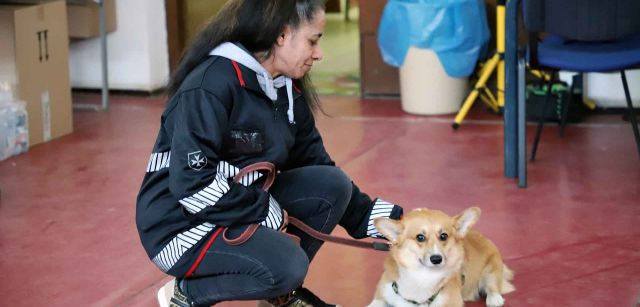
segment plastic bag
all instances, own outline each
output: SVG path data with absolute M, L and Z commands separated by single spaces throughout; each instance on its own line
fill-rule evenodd
M 10 86 L 6 83 L 0 83 L 0 161 L 21 153 L 27 151 L 29 144 L 27 115 L 25 103 L 16 99 Z
M 483 0 L 390 0 L 385 6 L 378 32 L 378 42 L 384 61 L 388 64 L 399 68 L 403 63 L 410 46 L 434 50 L 448 75 L 452 77 L 467 77 L 472 73 L 478 60 L 483 54 L 490 35 L 486 17 L 485 6 Z

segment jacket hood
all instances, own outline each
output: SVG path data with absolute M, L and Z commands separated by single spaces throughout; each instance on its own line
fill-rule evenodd
M 268 71 L 246 50 L 239 44 L 236 44 L 229 42 L 225 42 L 214 48 L 209 54 L 213 56 L 220 56 L 237 62 L 252 70 L 256 73 L 258 81 L 262 90 L 272 101 L 276 101 L 278 97 L 277 90 L 285 85 L 288 98 L 288 109 L 287 114 L 290 123 L 294 123 L 293 102 L 293 86 L 292 79 L 286 76 L 282 75 L 274 79 Z

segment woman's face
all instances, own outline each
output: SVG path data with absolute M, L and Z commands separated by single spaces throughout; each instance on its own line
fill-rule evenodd
M 302 22 L 297 29 L 286 28 L 284 32 L 278 37 L 273 53 L 273 70 L 264 65 L 274 76 L 282 74 L 294 79 L 302 78 L 311 68 L 314 62 L 322 59 L 323 54 L 319 44 L 319 41 L 324 31 L 325 25 L 325 15 L 324 11 L 320 10 L 314 14 L 314 18 L 309 22 Z

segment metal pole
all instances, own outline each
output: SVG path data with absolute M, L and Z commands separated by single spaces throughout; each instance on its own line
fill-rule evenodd
M 109 107 L 109 95 L 108 72 L 107 47 L 106 19 L 106 15 L 104 3 L 104 0 L 92 0 L 98 4 L 99 12 L 99 33 L 100 39 L 102 80 L 101 97 L 101 104 L 100 106 L 92 104 L 74 104 L 74 109 L 83 110 L 103 111 L 107 111 Z
M 526 101 L 525 92 L 525 77 L 526 65 L 524 56 L 520 56 L 518 60 L 518 101 L 517 105 L 518 121 L 517 125 L 518 155 L 517 162 L 518 160 L 518 186 L 521 188 L 527 188 L 527 170 L 526 147 L 526 112 L 525 99 Z
M 507 5 L 505 35 L 505 96 L 504 119 L 504 175 L 507 177 L 517 177 L 518 170 L 517 143 L 518 139 L 517 134 L 517 99 L 518 95 L 517 84 L 517 54 L 518 42 L 517 37 L 518 25 L 517 21 L 519 0 L 508 0 Z
M 99 26 L 100 30 L 101 52 L 102 78 L 102 110 L 107 111 L 109 107 L 109 95 L 108 72 L 107 51 L 106 14 L 105 9 L 104 0 L 98 0 L 99 8 Z

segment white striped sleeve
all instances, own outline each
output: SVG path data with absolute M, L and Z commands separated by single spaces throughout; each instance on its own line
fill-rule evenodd
M 230 189 L 230 182 L 241 170 L 224 161 L 220 161 L 216 169 L 216 174 L 213 182 L 198 192 L 192 195 L 178 201 L 189 213 L 196 213 L 204 209 L 208 206 L 214 206 L 222 196 L 226 194 Z M 214 225 L 209 223 L 204 224 L 180 233 L 169 242 L 152 260 L 159 268 L 165 272 L 169 271 L 178 261 L 187 250 L 191 248 L 204 237 L 213 229 Z M 283 212 L 276 200 L 271 196 L 269 196 L 269 206 L 267 218 L 260 224 L 275 229 L 279 229 L 283 223 Z M 153 172 L 169 166 L 170 162 L 170 152 L 164 153 L 153 153 L 150 158 L 147 168 L 147 172 Z M 254 171 L 241 178 L 240 183 L 246 186 L 248 186 L 263 176 L 260 172 Z
M 189 212 L 193 214 L 197 213 L 209 206 L 214 206 L 222 196 L 230 190 L 230 186 L 228 182 L 228 178 L 225 178 L 224 174 L 218 172 L 215 177 L 212 183 L 200 191 L 191 196 L 186 197 L 178 201 Z
M 205 223 L 181 233 L 180 233 L 169 242 L 152 260 L 162 271 L 167 272 L 175 265 L 185 252 L 199 241 L 213 229 L 214 225 L 209 223 Z
M 283 215 L 282 210 L 278 202 L 269 194 L 269 210 L 266 218 L 260 225 L 277 230 L 279 230 L 283 223 Z
M 148 173 L 152 172 L 156 172 L 169 167 L 170 161 L 170 151 L 166 151 L 168 152 L 164 152 L 152 153 L 149 160 L 146 170 Z
M 380 199 L 376 199 L 376 200 L 370 215 L 367 230 L 367 236 L 374 237 L 383 237 L 381 233 L 378 232 L 373 223 L 376 218 L 385 217 L 389 217 L 395 205 L 389 202 Z
M 209 206 L 213 206 L 218 202 L 220 198 L 230 190 L 230 180 L 237 175 L 240 170 L 234 166 L 224 161 L 219 161 L 217 168 L 217 172 L 213 182 L 196 193 L 192 195 L 179 200 L 179 203 L 189 212 L 193 214 L 197 213 Z M 260 172 L 255 171 L 246 175 L 241 179 L 240 183 L 246 186 L 251 184 L 258 179 L 263 176 Z

